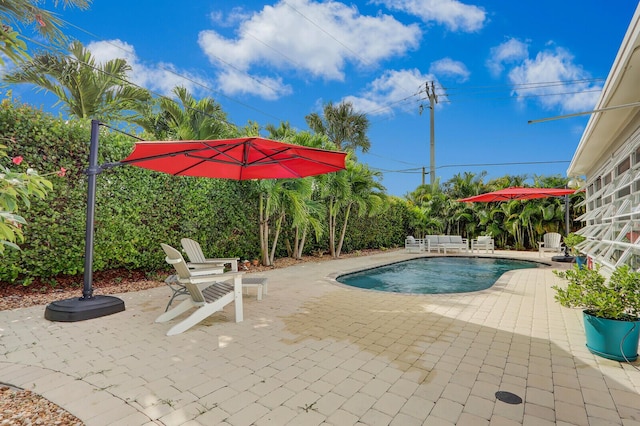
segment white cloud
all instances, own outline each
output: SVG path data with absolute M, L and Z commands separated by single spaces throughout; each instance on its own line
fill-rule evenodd
M 516 39 L 512 38 L 490 50 L 490 57 L 486 63 L 488 70 L 496 77 L 505 72 L 509 81 L 514 87 L 512 93 L 522 102 L 528 99 L 549 110 L 558 108 L 564 112 L 574 112 L 592 108 L 596 103 L 600 93 L 601 86 L 588 80 L 592 77 L 582 67 L 574 63 L 574 58 L 568 50 L 561 48 L 553 48 L 554 42 L 546 42 L 547 50 L 538 52 L 534 58 L 530 57 L 529 44 Z
M 173 64 L 169 63 L 146 64 L 141 62 L 138 57 L 133 46 L 116 38 L 115 40 L 102 41 L 89 43 L 86 47 L 91 53 L 98 63 L 103 63 L 113 59 L 120 58 L 125 59 L 131 67 L 128 77 L 130 82 L 154 92 L 158 92 L 163 95 L 167 96 L 171 95 L 172 89 L 177 86 L 183 86 L 193 93 L 197 93 L 203 86 L 207 87 L 207 82 L 197 76 L 176 68 Z
M 393 114 L 394 110 L 398 109 L 409 112 L 417 112 L 420 104 L 420 100 L 425 98 L 424 89 L 425 82 L 436 80 L 434 76 L 430 74 L 422 74 L 418 69 L 411 69 L 407 70 L 388 70 L 380 77 L 370 83 L 365 91 L 359 96 L 348 96 L 342 100 L 352 102 L 356 111 L 362 112 L 371 115 L 386 115 Z M 440 85 L 436 82 L 436 88 Z
M 458 82 L 463 82 L 467 81 L 470 75 L 470 72 L 467 68 L 462 62 L 454 60 L 450 58 L 443 58 L 432 63 L 429 70 L 431 74 L 434 74 L 444 76 L 450 76 L 456 78 Z
M 535 58 L 527 58 L 519 65 L 510 70 L 508 74 L 509 81 L 516 87 L 512 92 L 522 100 L 533 96 L 539 104 L 548 109 L 560 108 L 564 112 L 574 112 L 593 108 L 600 94 L 601 86 L 588 81 L 591 77 L 582 67 L 574 63 L 574 58 L 567 50 L 560 48 L 539 52 Z
M 217 25 L 224 27 L 230 27 L 250 18 L 250 13 L 244 11 L 243 7 L 234 7 L 231 12 L 226 15 L 220 11 L 211 12 L 209 16 L 212 22 Z
M 486 13 L 483 8 L 477 6 L 465 4 L 457 0 L 373 0 L 377 4 L 382 4 L 391 9 L 398 10 L 415 15 L 427 23 L 434 21 L 447 27 L 453 31 L 458 31 L 473 32 L 482 29 L 486 20 Z
M 265 6 L 259 13 L 255 13 L 239 25 L 236 39 L 227 38 L 213 30 L 202 31 L 199 35 L 199 45 L 213 65 L 230 74 L 241 72 L 249 75 L 275 73 L 299 74 L 308 77 L 339 81 L 344 80 L 346 64 L 352 63 L 358 66 L 373 67 L 381 61 L 404 54 L 409 50 L 417 47 L 421 34 L 418 24 L 405 25 L 388 15 L 365 16 L 360 14 L 357 9 L 335 1 L 318 2 L 311 0 L 286 0 L 271 6 Z M 220 87 L 225 93 L 232 94 L 248 90 L 236 85 Z M 267 93 L 255 85 L 261 95 Z M 272 77 L 278 82 L 282 77 Z
M 232 69 L 228 69 L 221 72 L 217 77 L 217 82 L 219 87 L 224 88 L 224 92 L 238 94 L 253 94 L 268 100 L 274 100 L 292 93 L 291 86 L 284 84 L 281 79 L 277 78 L 251 76 L 241 72 Z
M 487 66 L 492 75 L 497 76 L 501 74 L 504 70 L 504 65 L 507 64 L 521 61 L 529 56 L 527 44 L 516 39 L 512 38 L 497 46 L 490 49 L 490 57 L 486 63 Z

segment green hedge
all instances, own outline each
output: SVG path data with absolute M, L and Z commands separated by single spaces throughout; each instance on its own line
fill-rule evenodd
M 210 256 L 245 256 L 258 250 L 257 196 L 251 183 L 199 178 L 175 177 L 130 166 L 123 166 L 105 170 L 97 176 L 94 258 L 94 271 L 122 268 L 152 271 L 166 268 L 159 245 L 161 241 L 178 247 L 180 238 L 187 235 L 199 240 Z M 7 250 L 0 266 L 0 281 L 30 283 L 33 279 L 82 274 L 84 266 L 84 253 L 87 181 L 84 171 L 87 167 L 90 136 L 90 122 L 55 118 L 40 111 L 5 100 L 0 111 L 0 133 L 7 145 L 9 157 L 23 156 L 26 163 L 41 174 L 67 168 L 66 177 L 50 176 L 55 188 L 43 201 L 33 200 L 30 208 L 22 213 L 28 224 L 25 228 L 25 239 L 21 251 Z M 136 140 L 125 135 L 102 129 L 100 133 L 99 164 L 117 161 L 127 156 Z

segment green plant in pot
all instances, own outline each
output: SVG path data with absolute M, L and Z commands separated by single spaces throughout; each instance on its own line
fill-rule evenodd
M 581 256 L 579 251 L 576 248 L 576 246 L 586 240 L 586 237 L 579 235 L 575 233 L 569 233 L 563 240 L 569 254 L 575 257 L 576 263 L 582 268 L 586 263 L 586 256 Z
M 557 276 L 568 281 L 568 285 L 564 287 L 556 286 L 551 287 L 556 291 L 555 299 L 563 306 L 574 308 L 582 308 L 585 328 L 587 348 L 594 354 L 619 361 L 635 361 L 638 355 L 637 351 L 640 338 L 640 272 L 634 272 L 628 265 L 617 267 L 608 280 L 598 269 L 589 269 L 576 267 L 566 271 L 553 271 Z

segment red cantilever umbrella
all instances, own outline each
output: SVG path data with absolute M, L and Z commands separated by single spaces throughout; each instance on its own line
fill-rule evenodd
M 98 153 L 99 120 L 92 120 L 88 176 L 88 188 L 85 239 L 85 259 L 83 297 L 52 302 L 45 310 L 45 318 L 54 321 L 65 321 L 70 322 L 90 319 L 119 312 L 125 309 L 123 301 L 113 296 L 94 296 L 92 283 L 93 246 L 96 185 L 96 175 L 106 168 L 126 164 L 177 175 L 223 178 L 240 180 L 255 179 L 297 178 L 339 171 L 345 169 L 345 153 L 289 144 L 256 137 L 217 140 L 197 141 L 137 142 L 133 151 L 127 158 L 119 162 L 106 164 L 101 166 L 97 165 Z
M 495 202 L 515 200 L 523 200 L 565 196 L 565 231 L 568 236 L 570 230 L 569 217 L 569 201 L 567 196 L 576 192 L 574 189 L 552 188 L 535 188 L 513 187 L 503 189 L 458 200 L 460 202 Z
M 536 199 L 550 197 L 555 197 L 573 194 L 576 191 L 572 189 L 554 188 L 535 188 L 512 187 L 457 200 L 461 202 L 494 202 L 514 200 L 519 200 Z
M 122 163 L 176 175 L 222 178 L 239 180 L 283 178 L 297 178 L 339 171 L 345 168 L 345 153 L 289 144 L 258 137 L 246 137 L 231 139 L 194 141 L 146 142 L 137 142 L 134 150 Z

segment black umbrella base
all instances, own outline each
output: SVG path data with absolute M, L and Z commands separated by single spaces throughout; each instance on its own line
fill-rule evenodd
M 125 310 L 125 306 L 123 301 L 117 297 L 100 295 L 90 298 L 74 298 L 51 302 L 46 308 L 44 316 L 46 320 L 61 322 L 73 322 L 86 320 L 114 314 Z
M 554 256 L 552 257 L 552 261 L 558 262 L 573 263 L 575 262 L 575 258 L 574 256 L 564 255 L 562 256 Z

